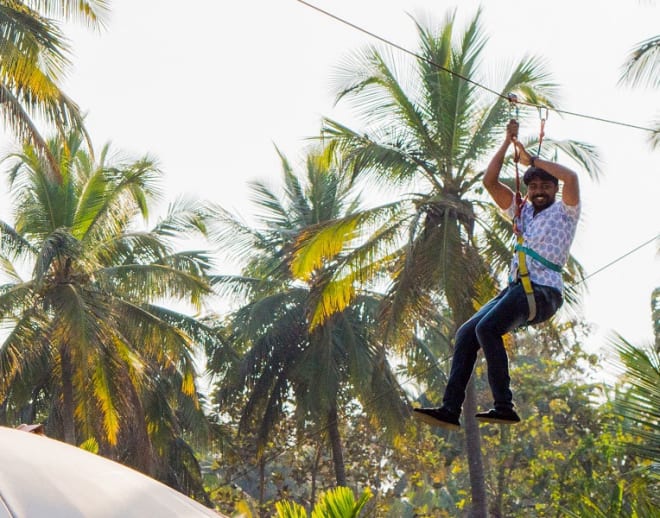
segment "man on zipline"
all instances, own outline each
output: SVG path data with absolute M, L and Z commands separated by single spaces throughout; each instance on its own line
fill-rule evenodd
M 494 401 L 494 409 L 475 415 L 479 421 L 513 424 L 521 421 L 513 406 L 507 357 L 502 336 L 526 323 L 533 324 L 543 322 L 556 313 L 563 301 L 563 284 L 561 270 L 568 258 L 580 212 L 579 184 L 577 174 L 565 166 L 530 155 L 517 139 L 518 123 L 512 119 L 508 125 L 504 141 L 490 162 L 483 179 L 483 184 L 497 205 L 513 219 L 518 241 L 511 265 L 509 284 L 501 293 L 487 303 L 459 328 L 456 334 L 450 376 L 444 393 L 442 406 L 435 408 L 414 408 L 414 415 L 428 424 L 450 429 L 460 429 L 459 420 L 467 386 L 477 358 L 478 348 L 482 348 L 487 363 L 488 379 Z M 527 187 L 527 200 L 518 204 L 516 194 L 498 179 L 505 155 L 512 142 L 521 165 L 529 166 L 522 178 Z M 561 199 L 556 200 L 560 180 L 563 184 Z

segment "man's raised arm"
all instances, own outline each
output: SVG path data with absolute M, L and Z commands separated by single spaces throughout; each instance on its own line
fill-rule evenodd
M 507 125 L 506 136 L 504 141 L 491 160 L 486 170 L 483 180 L 483 184 L 495 202 L 501 209 L 505 210 L 509 208 L 513 201 L 514 195 L 513 191 L 499 180 L 499 176 L 507 150 L 517 136 L 518 130 L 518 124 L 515 120 L 511 120 Z

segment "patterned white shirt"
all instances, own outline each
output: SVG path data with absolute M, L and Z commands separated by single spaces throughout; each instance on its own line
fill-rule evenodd
M 557 200 L 547 208 L 535 215 L 533 206 L 528 200 L 524 205 L 521 213 L 523 237 L 523 246 L 531 249 L 544 258 L 553 263 L 563 267 L 568 259 L 570 247 L 574 238 L 580 213 L 580 204 L 573 206 L 567 205 L 561 200 Z M 531 282 L 538 284 L 553 287 L 563 292 L 562 273 L 554 271 L 528 255 L 526 255 Z M 518 266 L 518 254 L 514 253 L 511 263 L 511 278 L 516 278 Z M 515 214 L 515 202 L 505 212 L 512 220 Z

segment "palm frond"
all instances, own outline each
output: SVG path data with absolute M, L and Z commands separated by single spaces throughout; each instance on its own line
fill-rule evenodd
M 0 350 L 0 372 L 3 381 L 0 385 L 0 394 L 5 395 L 16 379 L 29 378 L 28 372 L 47 370 L 48 366 L 43 361 L 44 355 L 48 356 L 48 345 L 43 338 L 49 328 L 49 321 L 45 314 L 36 308 L 30 308 L 11 322 L 11 327 L 6 334 Z M 5 326 L 10 322 L 4 322 Z M 28 348 L 24 344 L 29 344 Z
M 504 69 L 503 75 L 505 79 L 501 88 L 502 95 L 517 93 L 524 102 L 550 107 L 555 106 L 558 101 L 557 84 L 550 80 L 550 75 L 546 69 L 545 62 L 535 57 L 528 57 L 516 63 L 511 69 Z M 511 117 L 509 103 L 501 98 L 484 105 L 484 101 L 475 104 L 475 109 L 472 114 L 473 124 L 471 128 L 472 136 L 463 154 L 464 158 L 461 162 L 460 169 L 464 169 L 465 165 L 478 158 L 485 151 L 491 149 L 495 141 L 496 136 L 501 134 L 505 124 Z M 521 118 L 539 117 L 536 112 L 523 108 L 520 112 Z M 479 104 L 484 106 L 480 111 L 476 108 Z
M 400 67 L 407 67 L 411 66 L 405 61 L 397 62 L 396 55 L 389 48 L 381 49 L 371 46 L 352 53 L 346 57 L 336 72 L 334 78 L 335 91 L 337 91 L 336 103 L 345 98 L 362 100 L 354 103 L 360 117 L 368 123 L 377 125 L 385 124 L 393 109 L 398 117 L 416 118 L 414 105 L 406 96 L 396 79 L 401 73 Z
M 557 141 L 549 138 L 545 138 L 544 142 L 547 146 L 543 149 L 559 150 L 563 152 L 585 170 L 590 178 L 595 180 L 599 179 L 602 173 L 601 164 L 601 159 L 597 149 L 592 145 L 580 141 L 570 140 Z
M 10 258 L 15 259 L 29 254 L 33 255 L 37 253 L 37 249 L 22 235 L 9 224 L 3 221 L 0 221 L 0 252 Z
M 92 27 L 103 27 L 104 22 L 110 10 L 110 2 L 107 0 L 59 0 L 54 2 L 51 0 L 29 0 L 27 3 L 32 5 L 36 10 L 50 16 L 56 16 L 66 20 L 71 20 L 84 22 Z
M 116 406 L 117 401 L 116 394 L 113 394 L 112 385 L 112 380 L 117 378 L 112 371 L 108 372 L 104 367 L 103 362 L 98 362 L 92 374 L 91 379 L 93 389 L 95 397 L 103 417 L 103 422 L 106 439 L 111 446 L 115 446 L 117 443 L 121 420 L 119 410 Z M 82 417 L 89 415 L 89 411 L 78 414 Z
M 584 293 L 586 289 L 585 278 L 586 278 L 584 268 L 573 255 L 569 255 L 568 261 L 563 271 L 563 279 L 565 288 L 564 293 L 564 298 L 568 306 L 576 309 L 582 303 Z
M 424 60 L 419 62 L 418 66 L 425 93 L 425 104 L 430 111 L 425 115 L 434 127 L 434 147 L 425 146 L 424 152 L 434 155 L 439 164 L 438 169 L 445 175 L 455 174 L 453 161 L 457 157 L 462 157 L 469 141 L 476 107 L 476 86 L 462 79 L 458 75 L 475 78 L 475 68 L 485 41 L 480 25 L 480 12 L 472 19 L 462 34 L 461 42 L 453 43 L 455 11 L 448 15 L 438 37 L 418 24 L 423 51 Z M 438 67 L 448 70 L 453 70 L 453 75 Z
M 4 4 L 0 6 L 0 16 L 3 25 L 2 38 L 0 38 L 0 49 L 10 58 L 6 63 L 3 59 L 3 66 L 5 73 L 10 75 L 18 82 L 24 84 L 32 78 L 32 74 L 39 70 L 35 64 L 40 63 L 52 77 L 57 77 L 68 63 L 68 46 L 65 42 L 63 35 L 55 23 L 37 11 L 24 4 L 22 5 L 12 5 Z
M 95 239 L 90 242 L 84 241 L 86 254 L 83 260 L 89 261 L 92 269 L 130 264 L 146 264 L 159 262 L 170 253 L 170 249 L 159 236 L 151 232 L 122 232 L 120 228 L 115 228 L 116 232 L 104 236 L 106 239 L 99 241 Z M 101 238 L 102 236 L 95 236 Z
M 650 146 L 653 150 L 660 148 L 660 121 L 656 120 L 651 124 L 654 126 L 654 130 L 648 137 L 648 142 Z
M 97 170 L 91 174 L 86 179 L 82 187 L 81 192 L 78 197 L 78 203 L 75 211 L 76 217 L 72 227 L 72 233 L 79 239 L 83 239 L 92 224 L 96 221 L 106 205 L 108 193 L 108 189 L 107 180 L 102 170 Z
M 503 214 L 501 210 L 491 203 L 480 204 L 484 213 L 484 217 L 478 219 L 477 222 L 482 231 L 479 237 L 479 243 L 481 252 L 495 277 L 501 277 L 503 273 L 508 271 L 511 261 L 514 243 L 514 239 L 512 231 L 512 222 Z
M 339 257 L 325 259 L 333 264 L 331 268 L 322 270 L 316 273 L 317 277 L 311 290 L 309 301 L 312 312 L 310 318 L 310 331 L 324 323 L 333 315 L 343 311 L 351 306 L 358 296 L 367 286 L 375 284 L 380 280 L 389 281 L 388 271 L 395 258 L 392 254 L 401 239 L 406 222 L 403 220 L 396 223 L 387 223 L 372 233 L 367 241 L 351 249 L 346 250 Z
M 182 331 L 196 343 L 207 348 L 213 346 L 220 346 L 224 347 L 228 345 L 220 336 L 216 330 L 200 319 L 166 307 L 150 305 L 149 310 L 152 314 L 157 314 L 160 319 L 166 322 L 171 326 Z
M 162 258 L 160 262 L 171 267 L 180 272 L 184 272 L 205 280 L 209 272 L 212 265 L 212 260 L 210 255 L 207 251 L 201 250 L 187 250 L 170 254 Z
M 162 173 L 158 167 L 157 160 L 147 155 L 134 161 L 113 166 L 106 169 L 106 173 L 110 184 L 113 188 L 112 196 L 108 196 L 108 210 L 112 207 L 112 203 L 121 204 L 130 204 L 138 209 L 144 219 L 148 219 L 148 206 L 150 201 L 158 201 L 162 195 L 161 185 Z
M 177 269 L 176 265 L 170 265 L 164 261 L 160 263 L 148 264 L 127 264 L 119 266 L 108 267 L 99 269 L 95 273 L 104 284 L 113 283 L 116 292 L 132 300 L 138 300 L 146 294 L 150 297 L 157 298 L 166 298 L 170 297 L 176 300 L 187 301 L 195 305 L 199 304 L 201 297 L 211 292 L 206 280 L 193 273 Z
M 632 86 L 642 86 L 646 85 L 652 88 L 657 88 L 660 84 L 660 36 L 653 36 L 639 43 L 632 49 L 623 66 L 619 80 L 619 84 L 624 84 Z
M 32 281 L 25 281 L 27 282 L 11 283 L 0 286 L 0 314 L 5 318 L 12 318 L 16 317 L 34 306 L 35 288 L 35 283 Z
M 138 351 L 160 368 L 177 371 L 181 375 L 180 390 L 189 397 L 195 397 L 196 393 L 195 380 L 196 368 L 192 353 L 194 345 L 190 337 L 182 330 L 170 324 L 169 320 L 169 311 L 162 314 L 159 306 L 146 304 L 141 306 L 124 301 L 115 301 L 113 310 L 116 315 L 116 321 L 120 323 L 121 334 L 132 344 L 133 349 Z
M 286 207 L 282 203 L 278 197 L 267 184 L 261 181 L 255 181 L 250 184 L 250 191 L 252 196 L 252 200 L 258 208 L 260 212 L 257 216 L 268 225 L 284 229 L 291 227 L 290 217 Z
M 215 220 L 218 216 L 219 209 L 208 203 L 199 200 L 180 197 L 168 206 L 165 217 L 158 222 L 152 230 L 154 234 L 164 237 L 179 237 L 183 235 L 205 237 L 209 236 L 209 224 Z
M 86 178 L 85 183 L 90 184 L 89 198 L 77 214 L 78 224 L 85 233 L 81 239 L 92 242 L 105 242 L 111 236 L 116 236 L 126 231 L 129 223 L 139 213 L 146 219 L 148 212 L 146 206 L 149 202 L 157 200 L 160 196 L 159 182 L 161 174 L 154 161 L 148 157 L 144 157 L 136 161 L 100 169 L 97 176 L 83 170 L 79 174 Z M 93 185 L 95 180 L 102 182 L 102 186 Z
M 372 496 L 371 490 L 365 490 L 356 502 L 352 489 L 345 487 L 337 487 L 322 494 L 317 504 L 313 509 L 311 518 L 333 517 L 331 518 L 348 517 L 354 518 L 359 516 L 361 511 Z
M 380 179 L 385 179 L 395 184 L 406 184 L 413 178 L 420 168 L 430 173 L 432 166 L 425 163 L 423 158 L 416 156 L 413 152 L 407 153 L 404 147 L 404 138 L 400 138 L 387 132 L 385 143 L 377 140 L 378 132 L 373 136 L 359 133 L 335 121 L 324 119 L 323 135 L 333 139 L 345 162 L 347 171 L 353 181 L 365 173 L 375 173 L 377 182 Z
M 235 275 L 213 275 L 209 276 L 209 284 L 216 290 L 218 294 L 224 297 L 228 297 L 234 300 L 249 299 L 260 292 L 271 293 L 275 287 L 281 286 L 281 283 L 269 283 L 267 279 Z
M 343 250 L 360 236 L 365 226 L 390 217 L 399 210 L 400 203 L 394 203 L 347 215 L 342 218 L 330 221 L 325 221 L 314 226 L 306 227 L 299 235 L 296 240 L 290 268 L 294 277 L 307 281 L 315 271 L 322 267 L 326 261 L 331 261 Z
M 611 339 L 611 344 L 619 355 L 619 364 L 623 369 L 623 380 L 625 390 L 615 402 L 615 411 L 626 420 L 625 425 L 626 429 L 635 440 L 628 443 L 631 450 L 640 456 L 656 463 L 660 462 L 660 435 L 657 430 L 660 419 L 660 354 L 652 348 L 643 348 L 635 346 L 618 335 Z

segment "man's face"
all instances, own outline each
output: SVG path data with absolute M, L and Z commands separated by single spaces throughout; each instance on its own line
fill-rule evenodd
M 555 202 L 555 198 L 558 191 L 558 187 L 554 182 L 535 178 L 530 181 L 527 187 L 528 198 L 536 211 L 543 210 Z

